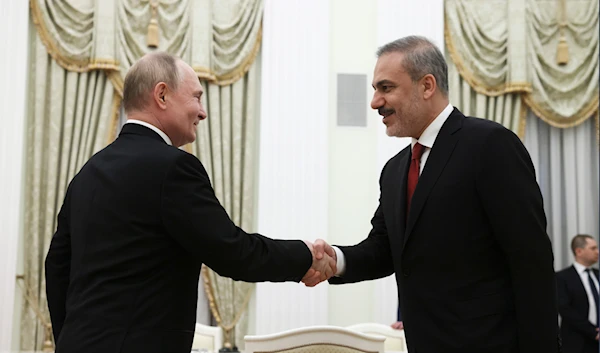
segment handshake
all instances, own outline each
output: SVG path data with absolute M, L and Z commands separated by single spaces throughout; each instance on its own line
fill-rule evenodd
M 334 249 L 322 239 L 318 239 L 313 243 L 308 241 L 304 241 L 311 252 L 312 256 L 312 265 L 302 279 L 302 282 L 308 287 L 313 287 L 320 283 L 329 279 L 337 273 L 337 255 Z

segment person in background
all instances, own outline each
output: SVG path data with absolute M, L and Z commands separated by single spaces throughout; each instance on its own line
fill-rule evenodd
M 599 344 L 598 325 L 599 321 L 598 312 L 599 304 L 598 269 L 592 267 L 598 260 L 599 252 L 597 242 L 591 235 L 579 234 L 574 237 L 571 242 L 571 247 L 575 260 L 572 265 L 556 273 L 557 282 L 559 310 L 561 321 L 560 329 L 564 353 L 599 353 Z

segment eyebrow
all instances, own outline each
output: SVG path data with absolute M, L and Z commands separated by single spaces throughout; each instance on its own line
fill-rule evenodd
M 386 79 L 379 81 L 374 85 L 371 86 L 375 89 L 378 87 L 380 87 L 387 84 L 388 85 L 393 85 L 393 82 L 389 80 Z

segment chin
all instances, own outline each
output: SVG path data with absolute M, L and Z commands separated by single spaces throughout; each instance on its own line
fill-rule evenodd
M 386 128 L 386 132 L 387 136 L 392 137 L 404 137 L 405 135 L 401 130 L 394 126 L 390 126 Z

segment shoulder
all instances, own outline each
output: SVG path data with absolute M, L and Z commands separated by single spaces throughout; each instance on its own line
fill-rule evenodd
M 468 150 L 475 151 L 479 161 L 490 163 L 500 163 L 507 166 L 526 165 L 528 170 L 534 168 L 530 155 L 522 141 L 515 133 L 502 125 L 498 123 L 480 118 L 470 117 L 464 119 L 462 135 L 460 141 Z
M 407 146 L 394 156 L 388 160 L 382 169 L 381 174 L 382 176 L 388 172 L 392 169 L 399 167 L 402 163 L 404 161 L 410 156 L 411 145 L 410 144 Z
M 577 274 L 573 266 L 569 266 L 557 272 L 556 273 L 556 277 L 562 279 L 570 277 Z
M 184 174 L 190 177 L 199 177 L 203 179 L 208 179 L 208 174 L 206 170 L 201 162 L 196 156 L 185 151 L 181 150 L 177 148 L 172 148 L 170 152 L 168 157 L 170 161 L 169 174 L 173 175 L 173 173 L 178 174 Z
M 468 135 L 480 140 L 480 141 L 487 142 L 491 140 L 507 140 L 520 141 L 519 137 L 514 132 L 500 124 L 496 122 L 488 120 L 482 118 L 466 116 L 463 122 L 463 128 Z

